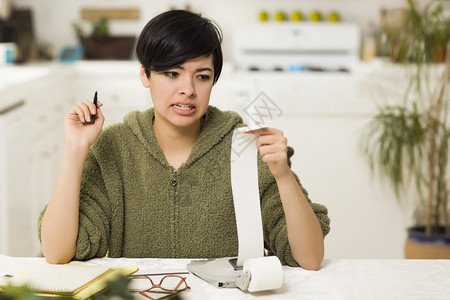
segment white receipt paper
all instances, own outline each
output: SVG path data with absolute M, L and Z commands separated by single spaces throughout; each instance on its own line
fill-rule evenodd
M 238 131 L 240 133 L 245 133 L 251 131 L 257 130 L 258 129 L 267 128 L 267 126 L 263 124 L 253 124 L 248 126 L 237 128 L 236 131 Z
M 258 124 L 258 128 L 254 128 L 244 127 L 236 129 L 233 134 L 231 154 L 231 176 L 232 192 L 234 201 L 239 247 L 237 265 L 242 267 L 245 260 L 251 258 L 264 257 L 264 248 L 262 222 L 259 193 L 258 182 L 257 154 L 256 139 L 257 135 L 245 133 L 249 131 L 265 127 Z
M 283 273 L 281 264 L 279 260 L 276 256 L 268 256 L 261 258 L 256 258 L 248 259 L 244 262 L 243 271 L 245 273 L 247 272 L 251 274 L 251 279 L 249 283 L 248 290 L 250 292 L 262 291 L 267 290 L 277 289 L 281 287 L 283 283 Z

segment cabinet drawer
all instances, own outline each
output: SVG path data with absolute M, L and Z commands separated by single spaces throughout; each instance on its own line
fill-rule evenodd
M 117 108 L 138 108 L 147 107 L 151 104 L 150 97 L 150 91 L 144 88 L 137 77 L 136 80 L 119 80 L 101 81 L 90 84 L 91 88 L 89 95 L 98 90 L 99 99 L 106 107 Z M 89 86 L 90 85 L 85 85 L 84 89 Z
M 68 99 L 59 100 L 52 98 L 47 98 L 45 99 L 34 99 L 30 100 L 30 104 L 28 108 L 27 113 L 29 120 L 30 127 L 30 131 L 32 138 L 40 137 L 40 135 L 54 126 L 63 126 L 63 120 L 66 113 L 69 107 L 68 103 Z

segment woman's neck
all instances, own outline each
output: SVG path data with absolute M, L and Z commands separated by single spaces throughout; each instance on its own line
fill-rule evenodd
M 204 119 L 201 119 L 196 123 L 188 127 L 179 127 L 159 121 L 155 115 L 155 120 L 153 120 L 153 131 L 157 141 L 164 154 L 169 165 L 177 169 L 185 162 L 186 162 L 191 152 L 193 147 L 197 141 L 201 131 Z

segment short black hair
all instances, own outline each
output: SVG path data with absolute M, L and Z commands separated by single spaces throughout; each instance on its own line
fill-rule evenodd
M 171 10 L 160 14 L 149 21 L 143 29 L 139 37 L 136 47 L 136 54 L 139 61 L 145 69 L 146 76 L 150 77 L 150 71 L 164 71 L 180 65 L 188 60 L 202 56 L 213 55 L 214 79 L 213 83 L 216 83 L 221 73 L 223 62 L 223 58 L 221 46 L 222 40 L 222 33 L 219 27 L 209 19 L 205 18 L 198 14 L 183 10 Z

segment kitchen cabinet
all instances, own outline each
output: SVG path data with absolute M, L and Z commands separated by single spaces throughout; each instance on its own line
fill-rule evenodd
M 63 142 L 63 117 L 70 106 L 72 101 L 72 94 L 68 85 L 70 81 L 70 73 L 62 72 L 53 76 L 41 78 L 31 82 L 26 82 L 26 89 L 14 85 L 2 93 L 2 101 L 8 101 L 15 109 L 4 109 L 4 113 L 0 117 L 0 135 L 2 140 L 0 144 L 1 161 L 0 166 L 0 211 L 1 215 L 0 234 L 0 253 L 17 256 L 35 256 L 40 254 L 40 246 L 36 229 L 38 215 L 49 199 L 55 182 L 61 158 Z
M 12 254 L 11 249 L 16 249 L 20 252 L 24 249 L 29 249 L 28 240 L 22 239 L 13 239 L 14 236 L 22 236 L 25 232 L 25 237 L 29 231 L 29 221 L 31 216 L 27 207 L 29 198 L 27 187 L 28 178 L 27 165 L 27 129 L 25 117 L 26 103 L 21 99 L 17 99 L 17 101 L 10 106 L 0 111 L 0 218 L 0 253 L 5 254 Z
M 72 105 L 74 100 L 71 92 L 71 87 L 65 78 L 54 78 L 46 85 L 42 86 L 42 91 L 28 96 L 28 103 L 30 131 L 31 137 L 29 141 L 28 162 L 30 201 L 30 211 L 32 215 L 31 231 L 35 234 L 31 237 L 33 253 L 40 254 L 40 245 L 36 231 L 37 219 L 40 212 L 50 199 L 57 177 L 62 156 L 64 140 L 63 121 L 65 115 Z

